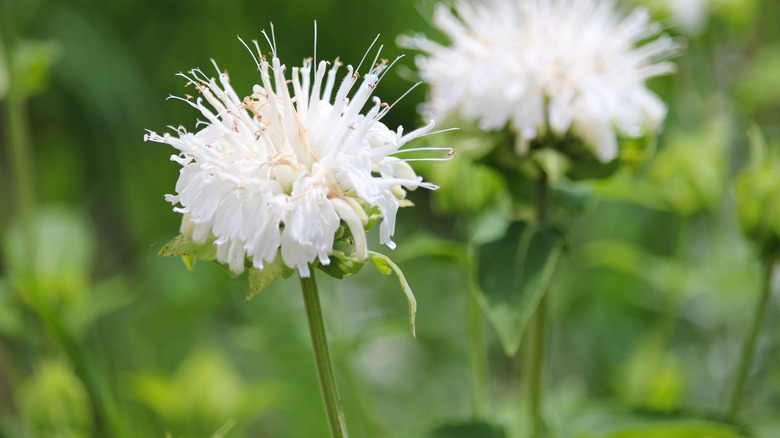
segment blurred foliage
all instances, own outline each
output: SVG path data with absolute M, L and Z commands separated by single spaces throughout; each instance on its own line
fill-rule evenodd
M 196 347 L 183 361 L 177 370 L 170 376 L 151 374 L 140 374 L 135 376 L 133 386 L 137 399 L 154 411 L 177 436 L 186 436 L 195 435 L 200 431 L 217 430 L 228 419 L 241 424 L 245 424 L 278 403 L 279 389 L 268 383 L 247 384 L 223 354 L 214 348 Z M 234 425 L 231 429 L 235 432 L 241 428 Z
M 780 148 L 777 144 L 767 145 L 758 127 L 754 126 L 750 134 L 750 164 L 738 176 L 736 182 L 737 211 L 739 222 L 745 235 L 758 245 L 763 255 L 774 258 L 780 257 Z
M 247 304 L 248 274 L 233 280 L 215 265 L 200 263 L 190 273 L 178 258 L 156 258 L 157 251 L 177 233 L 181 219 L 162 198 L 172 191 L 178 168 L 168 160 L 172 150 L 142 141 L 144 129 L 164 130 L 166 125 L 195 126 L 192 108 L 164 97 L 184 94 L 184 82 L 174 74 L 215 61 L 229 72 L 237 90 L 246 90 L 258 80 L 250 57 L 235 35 L 254 40 L 273 21 L 281 58 L 290 66 L 314 53 L 314 19 L 318 24 L 317 57 L 357 64 L 378 32 L 387 59 L 405 53 L 393 45 L 396 34 L 418 32 L 435 35 L 430 23 L 432 0 L 279 2 L 232 0 L 194 4 L 180 0 L 101 2 L 93 0 L 1 0 L 0 11 L 0 100 L 3 104 L 0 188 L 0 437 L 247 436 L 322 437 L 327 433 L 298 285 L 294 279 L 277 279 Z M 557 215 L 575 220 L 551 288 L 553 330 L 547 408 L 552 433 L 564 437 L 775 437 L 780 429 L 780 378 L 777 304 L 771 307 L 746 393 L 744 414 L 736 425 L 720 417 L 758 289 L 757 252 L 739 232 L 758 242 L 778 236 L 776 144 L 780 138 L 779 2 L 771 0 L 642 1 L 673 35 L 686 38 L 688 48 L 676 61 L 679 73 L 650 82 L 671 110 L 656 143 L 627 145 L 626 166 L 598 184 L 558 180 L 553 187 Z M 416 206 L 399 214 L 396 260 L 417 297 L 417 340 L 408 335 L 408 303 L 399 295 L 397 280 L 367 268 L 340 282 L 320 274 L 322 300 L 348 424 L 353 437 L 515 436 L 518 429 L 516 371 L 493 330 L 488 332 L 490 417 L 470 422 L 464 315 L 472 278 L 464 268 L 469 254 L 458 238 L 488 244 L 515 219 L 527 219 L 531 211 L 511 211 L 511 199 L 529 199 L 533 190 L 494 170 L 481 151 L 497 148 L 506 138 L 485 139 L 465 130 L 427 137 L 428 143 L 455 147 L 455 160 L 416 167 L 442 190 L 409 193 Z M 12 93 L 28 121 L 36 204 L 27 217 L 19 205 L 21 188 L 10 148 Z M 406 53 L 376 91 L 391 103 L 413 84 L 414 53 Z M 415 110 L 426 91 L 420 86 L 399 102 L 383 121 L 408 130 L 422 123 Z M 534 163 L 550 173 L 566 173 L 561 157 L 542 153 Z
M 21 414 L 34 436 L 47 436 L 61 438 L 69 438 L 88 437 L 92 435 L 91 429 L 93 421 L 89 397 L 84 386 L 68 367 L 59 361 L 41 363 L 38 368 L 33 371 L 33 375 L 20 383 L 16 393 L 16 399 Z

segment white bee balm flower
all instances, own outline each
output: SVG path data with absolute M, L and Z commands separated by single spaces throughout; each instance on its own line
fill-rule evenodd
M 250 95 L 241 99 L 231 86 L 226 72 L 219 74 L 219 82 L 196 69 L 184 76 L 196 89 L 200 96 L 182 99 L 198 110 L 206 120 L 198 122 L 199 131 L 191 133 L 180 126 L 173 134 L 159 135 L 150 131 L 144 139 L 169 144 L 181 152 L 170 158 L 183 166 L 173 195 L 166 195 L 166 200 L 178 206 L 173 210 L 183 214 L 182 233 L 191 236 L 196 243 L 203 244 L 213 235 L 217 249 L 217 260 L 228 265 L 236 273 L 242 273 L 247 255 L 257 269 L 274 261 L 280 249 L 282 261 L 305 277 L 309 276 L 309 262 L 328 264 L 333 248 L 334 236 L 342 221 L 347 225 L 354 241 L 356 258 L 366 259 L 367 250 L 364 226 L 368 220 L 365 209 L 376 206 L 381 213 L 380 242 L 392 248 L 396 214 L 405 193 L 401 187 L 436 189 L 434 185 L 423 182 L 403 159 L 396 157 L 404 143 L 430 132 L 434 123 L 404 135 L 402 126 L 393 131 L 379 121 L 391 107 L 371 95 L 387 65 L 387 60 L 374 61 L 372 68 L 362 78 L 352 66 L 347 66 L 344 78 L 338 83 L 336 78 L 342 64 L 305 60 L 302 67 L 293 67 L 288 81 L 286 68 L 274 54 L 269 60 L 262 56 L 255 41 L 259 58 L 255 58 L 263 85 L 255 85 Z M 360 113 L 369 102 L 368 112 Z
M 400 38 L 401 45 L 422 50 L 428 56 L 418 56 L 417 62 L 422 78 L 432 86 L 425 113 L 438 118 L 452 115 L 479 122 L 482 129 L 502 129 L 508 124 L 517 133 L 517 152 L 525 152 L 529 142 L 549 130 L 558 135 L 570 133 L 582 139 L 603 162 L 617 157 L 616 132 L 633 138 L 657 130 L 666 113 L 666 108 L 659 98 L 645 87 L 645 79 L 672 72 L 675 65 L 662 61 L 676 51 L 679 46 L 665 34 L 653 40 L 661 31 L 660 25 L 651 22 L 647 10 L 639 8 L 623 19 L 614 11 L 614 0 L 495 0 L 477 4 L 457 2 L 453 10 L 442 4 L 437 5 L 433 23 L 450 38 L 452 45 L 444 46 L 420 35 Z

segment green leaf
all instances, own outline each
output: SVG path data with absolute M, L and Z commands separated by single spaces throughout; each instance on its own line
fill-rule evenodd
M 222 269 L 232 278 L 240 276 L 231 270 L 228 265 L 221 263 L 216 260 L 216 245 L 214 245 L 215 238 L 211 237 L 202 245 L 197 244 L 188 236 L 181 234 L 168 242 L 158 253 L 158 256 L 181 256 L 184 263 L 191 272 L 194 268 L 194 261 L 198 260 L 211 261 Z M 245 261 L 245 267 L 249 268 L 253 265 L 248 261 Z
M 564 245 L 563 237 L 560 232 L 552 228 L 540 230 L 520 220 L 511 224 L 503 238 L 476 247 L 478 288 L 477 297 L 497 333 L 506 353 L 511 356 L 515 354 L 519 346 L 521 337 L 531 315 L 548 288 Z
M 183 256 L 206 261 L 212 261 L 216 259 L 216 252 L 217 248 L 214 244 L 214 238 L 210 239 L 205 243 L 201 245 L 194 242 L 191 237 L 181 234 L 168 242 L 159 252 L 157 256 Z
M 400 282 L 402 288 L 408 300 L 409 308 L 410 326 L 413 337 L 416 337 L 415 322 L 415 318 L 417 305 L 415 297 L 400 268 L 386 256 L 369 250 L 368 254 L 371 261 L 381 273 L 388 275 L 392 272 L 395 272 Z
M 425 435 L 425 438 L 472 438 L 476 437 L 483 438 L 506 438 L 507 434 L 503 427 L 501 426 L 480 421 L 473 421 L 471 422 L 455 424 L 442 426 Z
M 277 253 L 276 257 L 272 263 L 265 263 L 263 269 L 261 270 L 253 266 L 249 270 L 249 291 L 245 303 L 247 303 L 258 294 L 261 292 L 275 280 L 278 276 L 283 274 L 286 266 L 283 261 L 281 255 Z

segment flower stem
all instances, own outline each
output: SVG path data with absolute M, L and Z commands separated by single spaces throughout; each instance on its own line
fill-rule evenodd
M 728 415 L 730 419 L 735 419 L 740 410 L 745 385 L 753 363 L 758 336 L 765 317 L 771 295 L 772 283 L 772 272 L 777 258 L 769 256 L 762 259 L 762 290 L 756 307 L 752 325 L 743 345 L 738 369 L 735 382 L 731 396 Z
M 301 287 L 309 326 L 318 378 L 332 438 L 346 438 L 348 434 L 331 361 L 319 297 L 313 269 L 309 277 L 301 277 Z
M 528 410 L 531 423 L 531 437 L 538 438 L 546 435 L 546 426 L 543 414 L 543 399 L 545 368 L 545 360 L 547 329 L 547 292 L 546 290 L 536 307 L 529 323 L 529 329 L 527 337 L 528 343 L 526 369 Z M 543 229 L 549 226 L 550 217 L 550 188 L 547 176 L 543 171 L 537 183 L 537 228 Z
M 474 418 L 480 418 L 485 414 L 487 396 L 486 392 L 487 384 L 487 366 L 486 349 L 484 341 L 483 326 L 483 318 L 482 311 L 473 293 L 469 290 L 466 291 L 467 333 L 467 342 L 470 377 L 472 414 Z

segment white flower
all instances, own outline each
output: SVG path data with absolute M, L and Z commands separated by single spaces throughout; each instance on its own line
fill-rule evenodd
M 170 158 L 183 166 L 173 195 L 166 195 L 166 201 L 181 205 L 173 210 L 183 214 L 182 232 L 201 245 L 214 235 L 218 261 L 225 263 L 236 273 L 243 272 L 246 256 L 259 269 L 274 260 L 280 248 L 283 262 L 304 276 L 310 275 L 308 265 L 316 260 L 327 265 L 333 249 L 335 233 L 343 220 L 352 234 L 358 258 L 365 259 L 367 251 L 364 227 L 368 220 L 365 209 L 376 205 L 383 218 L 380 228 L 380 241 L 392 248 L 396 212 L 405 193 L 401 188 L 436 187 L 422 181 L 405 161 L 394 156 L 405 143 L 429 132 L 434 123 L 405 135 L 401 126 L 394 132 L 379 121 L 391 107 L 371 95 L 388 61 L 377 61 L 363 78 L 349 65 L 345 76 L 338 84 L 336 77 L 341 64 L 338 60 L 329 68 L 324 60 L 315 65 L 307 59 L 300 68 L 294 67 L 288 81 L 285 67 L 274 54 L 269 61 L 262 56 L 255 41 L 259 59 L 255 59 L 262 78 L 262 85 L 255 85 L 250 96 L 241 99 L 230 85 L 227 73 L 219 73 L 219 83 L 196 69 L 184 76 L 201 96 L 184 99 L 207 119 L 198 123 L 199 131 L 190 132 L 179 126 L 174 135 L 150 132 L 144 139 L 169 144 L 181 152 Z M 370 99 L 368 112 L 360 114 Z
M 638 137 L 649 131 L 657 130 L 667 110 L 659 98 L 645 87 L 645 79 L 673 71 L 673 64 L 662 61 L 676 51 L 678 45 L 666 35 L 654 39 L 662 29 L 655 23 L 651 23 L 647 11 L 640 8 L 623 19 L 614 11 L 614 0 L 496 0 L 478 4 L 457 2 L 454 11 L 439 3 L 434 14 L 434 24 L 449 37 L 452 45 L 444 46 L 420 35 L 400 38 L 401 45 L 422 50 L 427 56 L 418 56 L 417 62 L 422 78 L 432 86 L 425 113 L 434 117 L 455 116 L 478 122 L 483 129 L 502 129 L 508 124 L 517 133 L 517 152 L 525 152 L 530 141 L 549 129 L 559 136 L 569 132 L 584 140 L 604 162 L 617 157 L 616 133 L 631 137 Z

